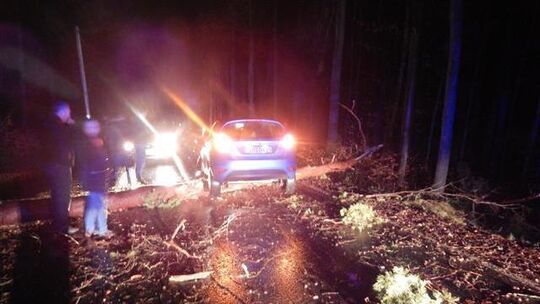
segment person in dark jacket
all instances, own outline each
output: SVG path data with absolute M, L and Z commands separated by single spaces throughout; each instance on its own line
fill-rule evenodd
M 73 227 L 69 227 L 69 211 L 71 200 L 72 174 L 72 167 L 74 162 L 73 141 L 73 121 L 69 104 L 64 101 L 60 101 L 54 104 L 52 115 L 48 118 L 44 127 L 45 132 L 44 137 L 44 170 L 49 184 L 51 199 L 51 210 L 53 222 L 53 229 L 57 232 L 62 234 L 69 233 L 75 233 L 78 229 Z
M 101 237 L 109 237 L 113 234 L 107 229 L 107 207 L 106 203 L 108 164 L 108 159 L 103 139 L 99 136 L 100 130 L 100 125 L 98 121 L 94 120 L 88 120 L 83 123 L 83 129 L 84 137 L 81 141 L 79 149 L 80 173 L 80 178 L 83 188 L 90 193 L 86 198 L 84 217 L 85 236 L 90 237 L 94 234 Z

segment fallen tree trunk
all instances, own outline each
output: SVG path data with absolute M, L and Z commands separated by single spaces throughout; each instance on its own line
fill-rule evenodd
M 145 186 L 132 190 L 109 193 L 107 198 L 108 204 L 108 210 L 112 212 L 140 206 L 144 204 L 144 199 L 149 195 L 153 195 L 161 199 L 166 200 L 171 198 L 188 199 L 194 199 L 203 194 L 202 186 L 197 179 L 191 182 L 177 186 Z M 38 220 L 46 220 L 51 218 L 50 209 L 50 201 L 48 197 L 41 199 L 26 199 L 6 201 L 0 203 L 0 226 L 11 225 L 32 222 Z M 320 176 L 332 172 L 343 171 L 351 168 L 363 158 L 368 157 L 382 148 L 384 145 L 378 145 L 367 149 L 363 154 L 351 160 L 323 165 L 314 167 L 304 167 L 297 170 L 297 179 L 302 179 Z M 69 214 L 73 217 L 82 217 L 84 210 L 84 195 L 72 198 L 71 206 Z M 244 186 L 234 190 L 239 190 L 245 188 Z
M 0 226 L 32 222 L 38 220 L 46 220 L 51 218 L 50 207 L 50 198 L 44 198 L 42 199 L 32 199 L 16 200 L 4 202 L 0 205 Z M 179 190 L 178 187 L 145 186 L 133 190 L 111 193 L 107 197 L 109 211 L 116 211 L 141 206 L 144 202 L 145 197 L 151 194 L 167 199 L 176 196 Z M 84 196 L 80 196 L 72 198 L 71 207 L 69 213 L 71 217 L 82 217 L 84 210 Z
M 321 176 L 328 173 L 342 171 L 346 170 L 351 168 L 364 158 L 369 157 L 384 147 L 381 143 L 379 145 L 371 147 L 365 150 L 364 153 L 359 156 L 349 160 L 340 162 L 332 163 L 314 167 L 308 166 L 301 168 L 297 170 L 296 175 L 297 179 L 305 179 L 305 178 Z

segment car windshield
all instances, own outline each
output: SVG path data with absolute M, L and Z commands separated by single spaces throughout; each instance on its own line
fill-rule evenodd
M 272 122 L 264 121 L 240 121 L 238 122 L 229 123 L 223 126 L 222 131 L 230 137 L 235 140 L 273 140 L 281 138 L 284 134 L 284 128 L 280 124 Z

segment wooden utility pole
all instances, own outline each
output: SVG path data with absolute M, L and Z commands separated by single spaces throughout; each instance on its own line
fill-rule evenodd
M 89 103 L 87 83 L 86 79 L 84 62 L 82 48 L 80 33 L 79 28 L 77 25 L 75 28 L 76 35 L 76 39 L 78 55 L 79 67 L 83 92 L 83 97 L 85 108 L 85 115 L 87 119 L 91 119 L 90 107 Z

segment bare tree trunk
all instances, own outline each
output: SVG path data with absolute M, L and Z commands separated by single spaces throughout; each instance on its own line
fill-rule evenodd
M 272 96 L 273 114 L 274 118 L 277 118 L 277 13 L 278 7 L 277 9 L 278 4 L 276 0 L 274 0 L 273 21 L 273 33 L 272 31 L 273 36 L 272 41 L 273 39 L 272 60 Z
M 355 94 L 357 93 L 356 78 L 355 76 L 357 71 L 357 61 L 359 61 L 359 56 L 356 55 L 357 50 L 356 46 L 357 36 L 360 31 L 353 31 L 348 35 L 350 42 L 349 51 L 350 53 L 351 61 L 348 66 L 349 73 L 348 74 L 347 84 L 347 88 L 346 102 L 351 101 L 356 99 Z M 352 13 L 351 12 L 350 19 L 352 24 L 356 25 L 357 19 L 357 9 L 355 6 L 356 2 L 351 2 L 349 9 Z
M 255 114 L 254 95 L 254 41 L 253 26 L 252 22 L 253 14 L 252 0 L 250 0 L 249 3 L 249 51 L 248 74 L 248 100 L 249 114 L 252 118 Z
M 387 142 L 392 142 L 394 127 L 396 124 L 397 114 L 400 107 L 402 95 L 403 87 L 403 82 L 405 74 L 405 70 L 407 61 L 408 50 L 407 45 L 409 42 L 409 23 L 410 17 L 409 6 L 407 6 L 406 15 L 403 33 L 402 50 L 399 71 L 398 73 L 397 88 L 395 92 L 395 105 L 392 110 L 392 113 L 390 119 L 390 125 L 388 129 L 387 136 Z
M 426 158 L 425 162 L 428 164 L 431 158 L 432 146 L 433 139 L 435 132 L 435 127 L 438 116 L 438 113 L 440 108 L 442 96 L 442 91 L 444 87 L 444 82 L 442 81 L 439 88 L 436 99 L 436 103 L 432 114 L 432 118 L 430 128 L 430 132 L 429 134 L 427 147 Z
M 21 114 L 22 124 L 25 128 L 28 123 L 28 109 L 29 111 L 27 96 L 27 92 L 24 77 L 26 65 L 25 67 L 25 60 L 23 52 L 24 50 L 22 36 L 22 27 L 19 26 L 17 30 L 18 52 L 19 77 L 19 89 L 20 91 L 19 98 L 21 105 Z
M 443 191 L 446 184 L 450 160 L 452 145 L 453 131 L 458 91 L 459 70 L 461 55 L 462 14 L 462 0 L 452 0 L 450 11 L 450 35 L 449 54 L 447 75 L 445 101 L 443 111 L 441 131 L 441 136 L 437 163 L 434 182 L 434 187 Z
M 477 47 L 477 51 L 475 59 L 475 67 L 473 77 L 469 89 L 467 98 L 468 102 L 465 124 L 463 128 L 463 133 L 460 150 L 459 157 L 460 160 L 464 160 L 465 156 L 468 139 L 469 131 L 470 120 L 473 106 L 475 101 L 475 93 L 478 87 L 478 82 L 480 71 L 480 63 L 483 57 L 483 53 L 484 39 L 482 39 Z M 476 38 L 479 39 L 486 35 L 482 35 L 487 31 L 484 29 L 479 33 L 477 32 Z
M 410 134 L 412 118 L 412 113 L 414 105 L 416 77 L 417 53 L 418 38 L 414 26 L 411 31 L 411 38 L 409 44 L 409 53 L 407 75 L 407 101 L 405 111 L 402 133 L 402 143 L 399 173 L 400 182 L 403 183 L 406 175 L 408 158 L 409 156 Z
M 229 82 L 229 96 L 233 99 L 226 103 L 230 105 L 230 102 L 235 102 L 237 99 L 237 95 L 236 64 L 236 40 L 235 31 L 234 27 L 231 31 L 231 46 L 230 50 L 231 54 L 230 53 Z M 229 105 L 228 112 L 233 116 L 239 113 L 235 113 L 235 107 L 230 107 Z
M 341 82 L 341 76 L 343 52 L 345 25 L 346 0 L 338 0 L 338 5 L 335 26 L 335 32 L 333 56 L 330 89 L 329 114 L 328 127 L 327 144 L 336 144 L 338 140 L 339 110 Z
M 474 101 L 474 88 L 470 88 L 469 95 L 467 99 L 468 104 L 467 106 L 467 110 L 466 114 L 465 123 L 463 127 L 463 137 L 462 137 L 460 149 L 459 154 L 459 159 L 460 161 L 464 159 L 465 155 L 468 137 L 469 131 L 469 127 L 472 109 L 472 108 Z M 472 85 L 475 86 L 474 82 Z

